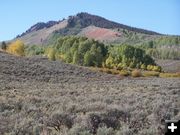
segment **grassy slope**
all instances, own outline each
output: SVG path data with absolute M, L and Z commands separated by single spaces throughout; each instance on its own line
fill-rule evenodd
M 67 22 L 65 19 L 62 23 L 61 21 L 60 23 L 53 26 L 49 28 L 46 28 L 36 31 L 30 33 L 25 35 L 25 36 L 20 37 L 20 41 L 21 40 L 26 44 L 30 45 L 35 44 L 39 45 L 40 44 L 46 44 L 48 41 L 47 40 L 50 35 L 55 31 L 63 28 L 66 27 L 67 23 Z

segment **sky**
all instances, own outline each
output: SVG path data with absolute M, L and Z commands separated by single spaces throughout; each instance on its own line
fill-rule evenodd
M 180 35 L 180 0 L 1 0 L 0 3 L 1 7 L 0 8 L 0 41 L 4 41 L 12 39 L 23 32 L 24 32 L 33 25 L 39 22 L 46 22 L 52 20 L 56 21 L 81 12 L 87 12 L 96 15 L 101 16 L 110 20 L 134 27 L 141 28 L 158 32 L 163 34 Z

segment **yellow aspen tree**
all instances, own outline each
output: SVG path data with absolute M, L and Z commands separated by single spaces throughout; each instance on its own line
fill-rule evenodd
M 20 56 L 24 56 L 25 55 L 24 50 L 25 50 L 24 43 L 22 41 L 18 40 L 17 40 L 13 42 L 8 46 L 7 51 L 8 52 L 15 55 Z

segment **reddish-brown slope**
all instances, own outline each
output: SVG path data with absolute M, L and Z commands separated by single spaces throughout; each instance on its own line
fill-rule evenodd
M 120 36 L 121 38 L 121 33 L 117 32 L 114 31 L 110 29 L 102 28 L 91 26 L 88 27 L 83 30 L 82 30 L 81 34 L 84 36 L 89 37 L 87 38 L 92 38 L 98 40 L 114 40 L 119 38 Z

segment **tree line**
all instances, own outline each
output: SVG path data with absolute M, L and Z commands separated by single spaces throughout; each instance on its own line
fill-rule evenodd
M 179 60 L 180 58 L 180 37 L 178 36 L 174 36 L 168 37 L 170 36 L 165 36 L 163 37 L 158 38 L 155 40 L 153 40 L 139 44 L 137 44 L 137 48 L 138 47 L 146 51 L 146 53 L 150 55 L 152 57 L 158 59 L 168 59 Z
M 14 42 L 7 46 L 7 52 L 18 55 L 22 56 L 25 55 L 43 55 L 47 56 L 50 60 L 61 60 L 70 63 L 82 66 L 86 66 L 101 67 L 121 69 L 128 68 L 138 68 L 147 69 L 147 67 L 151 65 L 151 67 L 156 66 L 155 62 L 154 61 L 151 56 L 146 54 L 146 53 L 143 49 L 128 45 L 125 44 L 116 46 L 114 45 L 108 46 L 95 40 L 84 37 L 68 36 L 64 36 L 66 37 L 60 37 L 56 42 L 54 45 L 42 46 L 38 46 L 34 45 L 30 46 L 24 46 L 23 42 L 19 41 L 19 40 Z

